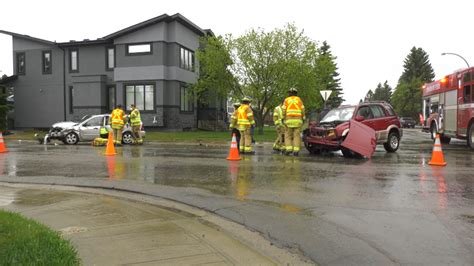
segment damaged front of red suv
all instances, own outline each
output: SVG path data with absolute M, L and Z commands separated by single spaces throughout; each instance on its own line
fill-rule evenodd
M 355 107 L 353 106 L 344 106 L 332 110 L 318 123 L 313 121 L 309 123 L 308 128 L 303 133 L 303 140 L 307 149 L 313 153 L 318 153 L 321 151 L 335 151 L 339 150 L 346 134 L 347 134 L 349 127 L 349 120 L 352 118 Z
M 319 125 L 315 122 L 310 122 L 307 130 L 304 135 L 304 142 L 310 143 L 320 150 L 325 150 L 334 151 L 340 149 L 340 145 L 343 140 L 343 134 L 345 130 L 349 127 L 349 123 L 345 122 L 338 125 L 330 124 L 319 124 Z

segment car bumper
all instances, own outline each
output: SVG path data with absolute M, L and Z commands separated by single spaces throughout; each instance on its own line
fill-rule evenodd
M 341 146 L 341 140 L 328 139 L 324 137 L 316 136 L 305 136 L 303 139 L 304 142 L 319 146 L 324 149 L 333 150 L 339 150 Z

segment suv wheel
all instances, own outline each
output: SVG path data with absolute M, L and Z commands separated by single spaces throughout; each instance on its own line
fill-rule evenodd
M 474 123 L 471 123 L 469 126 L 467 133 L 467 143 L 469 148 L 474 149 Z
M 122 138 L 122 143 L 125 144 L 132 144 L 134 139 L 131 132 L 124 132 Z
M 384 147 L 387 152 L 394 152 L 398 150 L 400 142 L 400 137 L 398 133 L 394 131 L 393 131 L 389 133 L 388 139 L 386 143 L 384 143 Z
M 321 153 L 321 149 L 317 148 L 317 146 L 313 144 L 306 141 L 306 136 L 309 134 L 307 128 L 303 133 L 303 142 L 305 147 L 309 152 L 311 154 L 319 154 Z
M 64 141 L 63 141 L 65 144 L 74 145 L 78 143 L 79 139 L 77 134 L 73 132 L 68 133 L 64 138 Z
M 363 158 L 363 156 L 362 155 L 358 153 L 343 147 L 341 147 L 341 151 L 344 157 L 349 158 Z

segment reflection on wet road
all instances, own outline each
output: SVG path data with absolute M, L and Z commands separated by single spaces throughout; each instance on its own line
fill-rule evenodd
M 95 178 L 107 180 L 131 180 L 141 183 L 154 184 L 185 188 L 198 188 L 216 195 L 231 198 L 240 202 L 276 208 L 283 213 L 305 217 L 316 217 L 326 222 L 354 230 L 348 233 L 363 239 L 371 239 L 371 245 L 386 244 L 381 252 L 392 262 L 428 262 L 439 263 L 436 255 L 432 260 L 421 258 L 411 260 L 407 258 L 418 252 L 419 256 L 427 255 L 423 243 L 433 241 L 451 241 L 447 257 L 455 262 L 469 262 L 473 256 L 466 254 L 473 251 L 474 227 L 472 222 L 474 215 L 474 181 L 472 171 L 474 164 L 474 152 L 467 149 L 464 142 L 456 141 L 442 147 L 448 165 L 444 168 L 432 167 L 427 164 L 431 157 L 432 144 L 427 134 L 406 130 L 399 152 L 387 153 L 380 145 L 371 160 L 346 159 L 338 152 L 311 157 L 305 150 L 299 157 L 289 157 L 273 154 L 269 145 L 258 146 L 254 156 L 244 156 L 241 161 L 227 161 L 228 146 L 149 144 L 142 146 L 128 146 L 117 149 L 118 156 L 103 156 L 103 149 L 86 145 L 64 146 L 47 146 L 22 143 L 8 143 L 10 154 L 0 154 L 0 174 L 12 177 L 28 177 L 55 176 L 73 178 Z M 315 254 L 315 258 L 321 262 L 329 262 L 331 256 Z M 417 233 L 423 240 L 411 242 L 403 239 Z M 396 240 L 396 244 L 383 242 L 392 235 Z M 437 232 L 456 236 L 436 235 L 429 235 Z M 440 244 L 440 249 L 445 248 L 449 244 Z M 318 221 L 311 221 L 314 227 Z

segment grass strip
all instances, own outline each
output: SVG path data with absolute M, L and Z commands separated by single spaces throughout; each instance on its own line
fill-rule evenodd
M 69 241 L 62 239 L 59 233 L 33 220 L 24 217 L 19 214 L 7 211 L 0 210 L 0 265 L 80 265 L 80 260 L 75 249 Z

